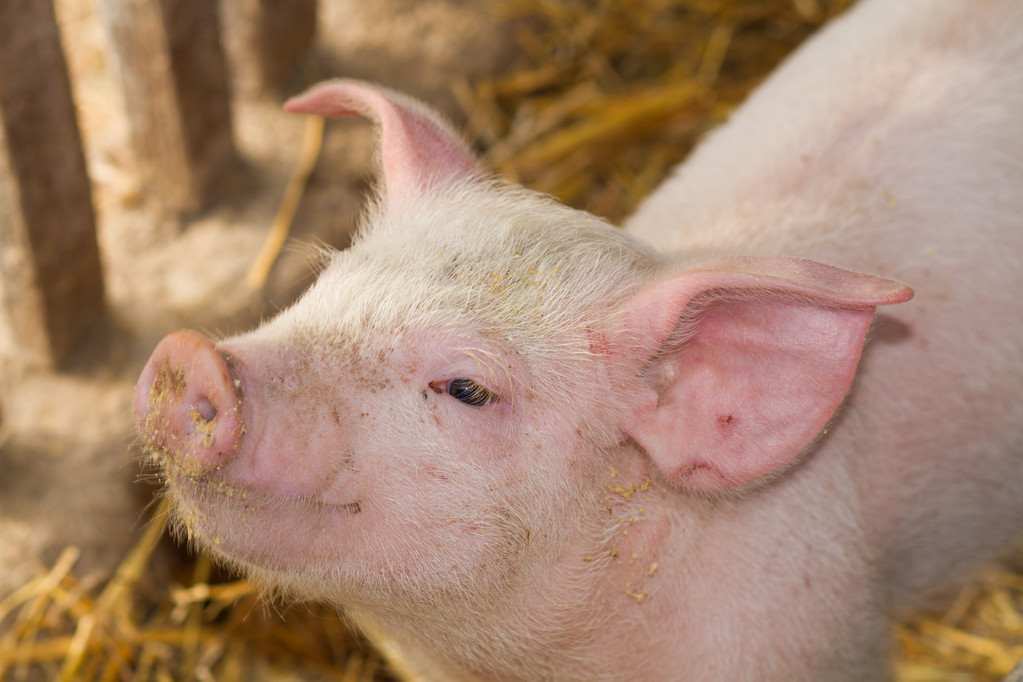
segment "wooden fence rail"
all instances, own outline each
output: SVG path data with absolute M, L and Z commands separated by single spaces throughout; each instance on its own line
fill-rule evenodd
M 90 184 L 72 97 L 72 90 L 52 3 L 44 0 L 3 0 L 0 4 L 0 373 L 11 368 L 61 369 L 104 312 L 104 287 Z M 247 95 L 273 90 L 311 44 L 317 15 L 316 0 L 221 0 L 217 3 L 186 0 L 98 0 L 97 7 L 111 44 L 110 61 L 125 103 L 135 172 L 147 205 L 162 212 L 185 214 L 202 209 L 215 194 L 217 181 L 229 172 L 236 160 L 231 117 L 232 90 Z

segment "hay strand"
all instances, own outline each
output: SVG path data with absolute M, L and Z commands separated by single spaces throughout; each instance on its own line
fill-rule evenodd
M 302 145 L 296 166 L 287 184 L 279 207 L 265 241 L 260 251 L 245 278 L 246 285 L 253 291 L 262 291 L 270 272 L 286 241 L 310 176 L 315 168 L 322 145 L 324 125 L 323 116 L 307 116 Z

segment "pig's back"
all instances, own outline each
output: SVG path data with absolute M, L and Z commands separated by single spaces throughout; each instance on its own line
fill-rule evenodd
M 917 291 L 913 302 L 885 309 L 864 355 L 857 386 L 821 453 L 853 471 L 863 492 L 865 521 L 889 550 L 886 560 L 896 589 L 930 587 L 1001 544 L 1023 525 L 1023 236 L 1023 4 L 1017 0 L 868 2 L 803 47 L 643 205 L 626 227 L 634 234 L 687 261 L 737 254 L 798 256 L 905 281 Z
M 901 268 L 917 245 L 927 249 L 959 239 L 972 243 L 983 234 L 1020 226 L 1017 210 L 1023 203 L 1019 184 L 1023 169 L 1023 6 L 1018 0 L 869 0 L 826 28 L 788 59 L 751 98 L 649 197 L 625 227 L 664 252 L 700 257 L 722 253 L 781 253 L 834 260 L 859 269 Z

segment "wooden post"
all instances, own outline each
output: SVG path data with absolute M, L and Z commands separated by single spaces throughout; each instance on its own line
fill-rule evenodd
M 310 47 L 315 33 L 317 17 L 317 0 L 221 0 L 224 22 L 224 32 L 233 85 L 238 94 L 255 95 L 275 92 Z
M 115 71 L 121 84 L 138 175 L 143 194 L 158 208 L 170 213 L 189 213 L 204 208 L 236 158 L 233 144 L 229 90 L 224 53 L 220 41 L 217 3 L 206 0 L 99 0 L 97 7 L 108 32 Z
M 27 367 L 58 367 L 65 362 L 103 311 L 103 284 L 91 194 L 67 70 L 52 4 L 47 0 L 1 0 L 0 21 L 4 34 L 0 47 L 0 255 L 0 359 Z

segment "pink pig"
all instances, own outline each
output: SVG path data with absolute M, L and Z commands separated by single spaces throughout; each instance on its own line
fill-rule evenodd
M 456 134 L 430 110 L 396 93 L 354 81 L 331 81 L 287 103 L 291 112 L 369 116 L 381 128 L 382 189 L 352 249 L 330 255 L 318 280 L 296 305 L 251 333 L 216 343 L 195 331 L 176 331 L 161 342 L 139 379 L 134 410 L 143 437 L 163 471 L 181 529 L 225 562 L 292 596 L 332 601 L 402 652 L 413 673 L 435 680 L 877 680 L 887 675 L 890 618 L 950 585 L 1023 532 L 1023 4 L 1016 0 L 870 0 L 819 34 L 794 56 L 649 199 L 625 230 L 485 176 Z

